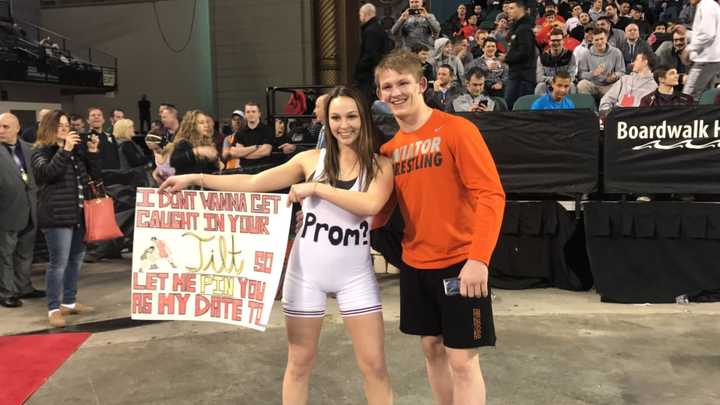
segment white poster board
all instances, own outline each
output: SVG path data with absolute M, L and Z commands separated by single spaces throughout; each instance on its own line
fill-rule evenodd
M 138 188 L 137 193 L 133 250 L 131 315 L 132 319 L 151 320 L 185 320 L 227 323 L 264 331 L 267 326 L 281 274 L 286 251 L 292 208 L 287 206 L 287 194 L 242 193 L 186 190 L 178 193 L 159 193 L 154 188 Z

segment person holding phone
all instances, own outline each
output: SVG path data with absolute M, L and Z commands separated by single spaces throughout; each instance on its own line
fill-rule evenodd
M 496 103 L 492 98 L 485 94 L 485 76 L 480 68 L 476 67 L 467 73 L 466 80 L 466 92 L 456 98 L 451 104 L 453 112 L 479 112 L 494 111 L 496 107 Z
M 79 133 L 70 130 L 70 122 L 67 114 L 56 109 L 45 115 L 40 123 L 31 162 L 39 189 L 37 217 L 39 229 L 43 232 L 48 245 L 49 261 L 46 279 L 49 324 L 54 327 L 64 327 L 66 323 L 64 316 L 92 312 L 94 308 L 76 302 L 78 278 L 86 247 L 83 241 L 85 232 L 83 207 L 86 194 L 89 190 L 89 181 L 101 182 L 101 169 L 98 150 L 99 140 L 97 134 L 89 134 L 87 141 L 82 141 Z
M 419 43 L 425 45 L 430 49 L 434 49 L 434 39 L 437 38 L 441 31 L 441 26 L 436 17 L 425 9 L 423 0 L 409 0 L 409 8 L 402 13 L 391 29 L 392 35 L 400 38 L 399 46 L 403 48 L 412 49 L 413 46 Z

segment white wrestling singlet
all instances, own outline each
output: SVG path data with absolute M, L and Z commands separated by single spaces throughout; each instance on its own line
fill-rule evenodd
M 338 306 L 343 317 L 361 315 L 381 311 L 379 288 L 373 268 L 370 252 L 370 232 L 371 218 L 355 215 L 325 200 L 313 196 L 303 200 L 304 223 L 293 243 L 283 287 L 283 311 L 287 316 L 300 317 L 321 317 L 325 314 L 327 293 L 336 293 Z M 353 191 L 359 191 L 364 177 L 362 173 L 356 180 L 346 182 L 338 181 L 338 187 Z M 325 149 L 321 149 L 317 165 L 312 179 L 317 181 L 324 171 Z

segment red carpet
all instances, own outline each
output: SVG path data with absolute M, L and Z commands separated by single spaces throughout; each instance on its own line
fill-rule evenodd
M 60 333 L 56 334 L 0 337 L 0 405 L 12 405 L 21 404 L 31 396 L 90 335 L 90 333 Z

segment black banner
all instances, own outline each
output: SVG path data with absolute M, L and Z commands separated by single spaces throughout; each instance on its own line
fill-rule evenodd
M 604 190 L 610 193 L 649 193 L 720 194 L 720 109 L 716 106 L 682 107 L 632 108 L 613 111 L 607 118 L 605 129 L 605 173 Z
M 589 193 L 596 190 L 598 185 L 599 147 L 599 127 L 597 115 L 588 110 L 555 110 L 551 111 L 527 111 L 472 113 L 459 114 L 472 121 L 480 130 L 496 162 L 503 186 L 507 193 L 545 193 L 576 194 Z

